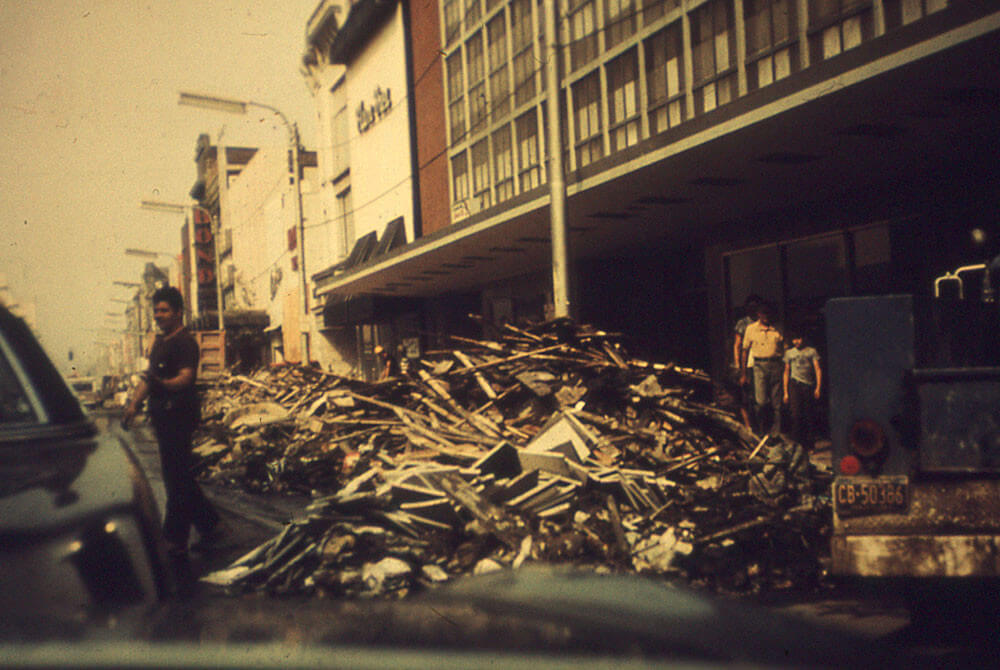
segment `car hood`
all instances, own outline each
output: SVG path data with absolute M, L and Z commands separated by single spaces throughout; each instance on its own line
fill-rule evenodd
M 133 497 L 128 453 L 120 438 L 110 434 L 68 429 L 64 431 L 51 431 L 46 436 L 15 443 L 0 444 L 0 532 L 4 537 L 56 533 L 94 517 L 129 506 Z

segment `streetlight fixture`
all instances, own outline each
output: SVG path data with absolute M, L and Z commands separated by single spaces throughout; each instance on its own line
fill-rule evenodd
M 302 207 L 302 197 L 299 173 L 299 139 L 297 126 L 289 121 L 285 115 L 276 107 L 255 101 L 234 99 L 180 91 L 178 105 L 189 106 L 234 114 L 246 114 L 249 107 L 257 107 L 271 111 L 279 117 L 288 131 L 289 148 L 291 153 L 290 168 L 295 196 L 294 200 L 296 208 L 295 219 L 300 248 L 299 259 L 299 270 L 302 298 L 302 316 L 300 326 L 300 338 L 303 362 L 307 366 L 310 360 L 309 315 L 308 288 L 305 258 L 305 234 Z
M 214 255 L 214 263 L 215 287 L 217 303 L 217 329 L 221 331 L 224 329 L 223 309 L 223 296 L 221 280 L 221 270 L 219 252 L 219 223 L 214 215 L 206 208 L 196 204 L 187 205 L 151 200 L 142 200 L 139 206 L 143 209 L 164 213 L 185 214 L 191 209 L 199 211 L 208 221 L 211 227 Z M 127 249 L 125 254 L 136 255 L 159 254 L 157 252 L 135 249 Z M 179 270 L 178 277 L 182 274 Z
M 170 258 L 174 266 L 176 273 L 176 280 L 178 284 L 181 282 L 182 276 L 181 264 L 176 255 L 168 252 L 161 252 L 142 249 L 129 248 L 124 250 L 125 255 L 147 259 L 153 261 L 158 257 L 166 257 Z

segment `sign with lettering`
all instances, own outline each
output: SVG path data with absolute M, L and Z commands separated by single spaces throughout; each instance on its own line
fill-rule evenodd
M 199 312 L 217 309 L 217 295 L 215 257 L 215 240 L 211 216 L 208 211 L 200 207 L 193 207 L 195 267 L 195 272 L 198 288 L 197 293 Z
M 367 107 L 365 102 L 361 101 L 358 106 L 356 113 L 357 119 L 357 125 L 359 133 L 364 133 L 373 125 L 390 111 L 392 107 L 391 92 L 388 88 L 384 90 L 377 86 L 373 95 L 374 99 Z

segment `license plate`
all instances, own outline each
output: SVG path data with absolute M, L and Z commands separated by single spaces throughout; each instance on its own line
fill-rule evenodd
M 886 513 L 905 513 L 908 507 L 909 497 L 908 481 L 906 477 L 886 477 L 874 478 L 854 477 L 846 478 L 842 477 L 835 479 L 833 487 L 833 497 L 837 514 L 842 517 Z

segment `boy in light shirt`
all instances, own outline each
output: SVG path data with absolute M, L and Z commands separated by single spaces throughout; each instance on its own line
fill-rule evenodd
M 795 331 L 790 337 L 793 346 L 784 352 L 783 395 L 784 403 L 788 405 L 791 422 L 791 438 L 807 447 L 806 439 L 810 439 L 815 422 L 815 413 L 816 403 L 821 396 L 822 378 L 819 355 L 815 348 L 807 346 L 801 333 Z

